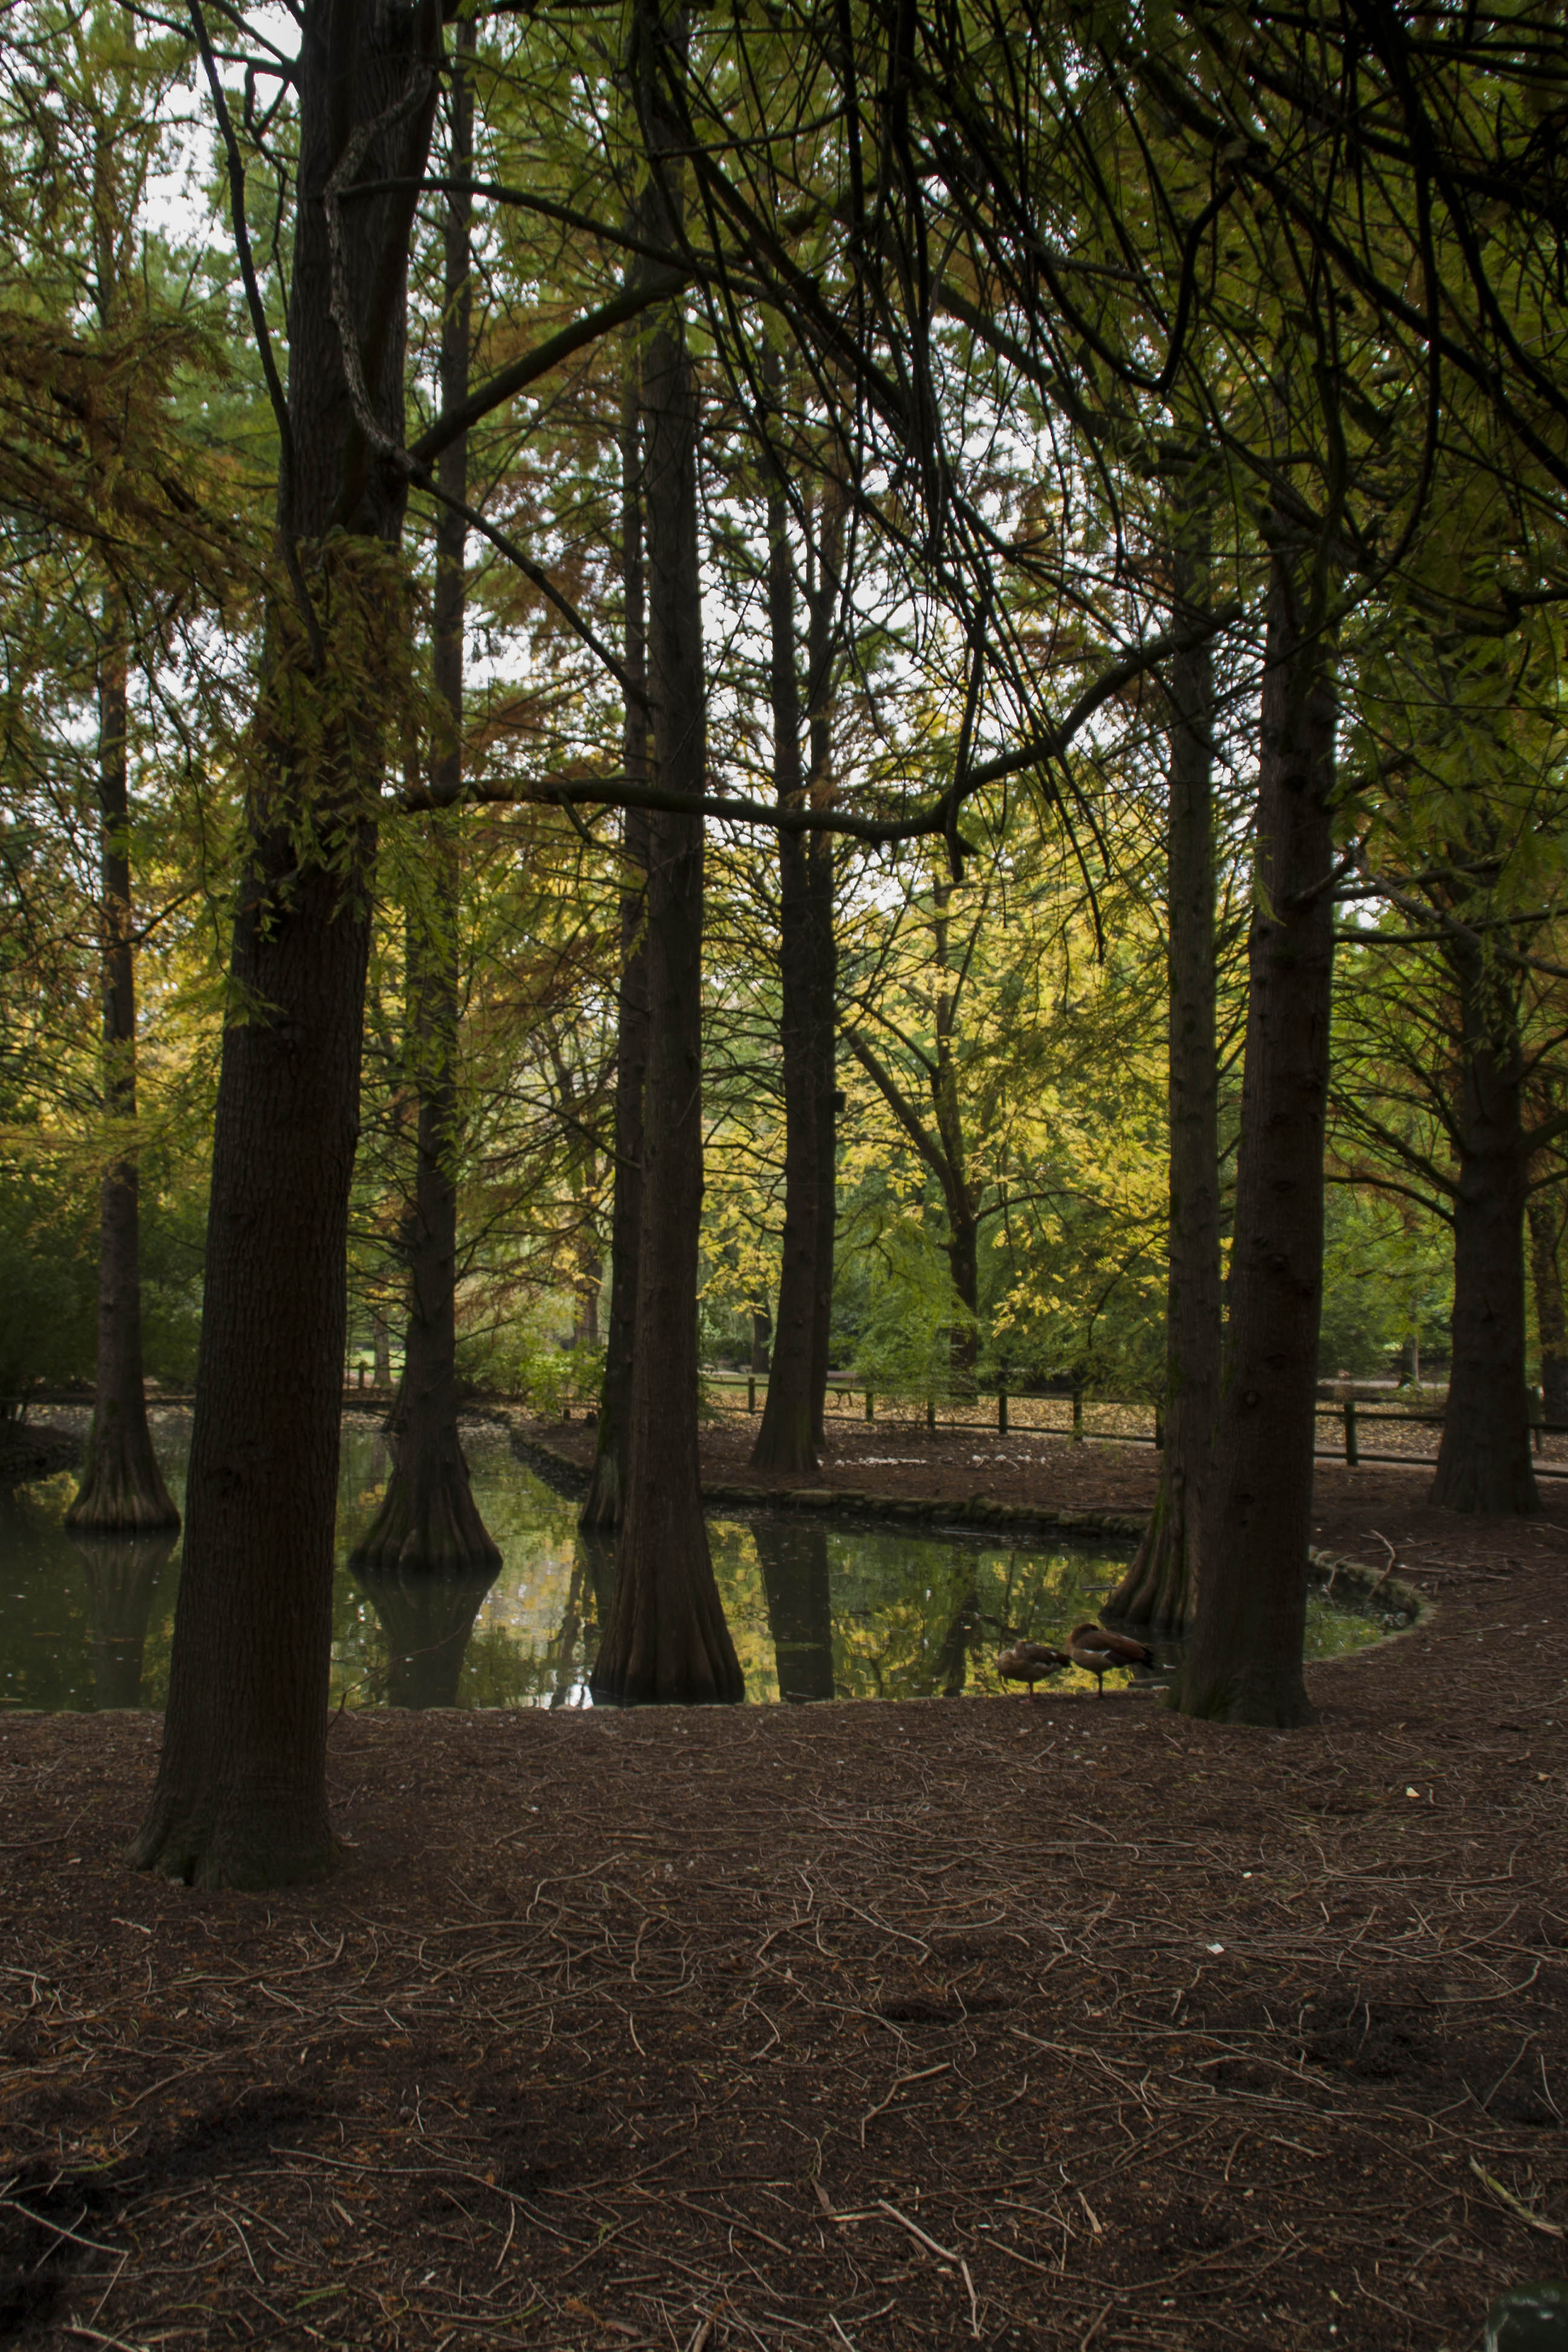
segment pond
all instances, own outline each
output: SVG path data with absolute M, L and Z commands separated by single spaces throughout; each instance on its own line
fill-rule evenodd
M 967 1536 L 762 1511 L 710 1520 L 714 1567 L 751 1702 L 955 1696 L 997 1692 L 996 1651 L 1022 1633 L 1053 1641 L 1098 1611 L 1120 1576 L 1129 1549 L 1058 1544 L 1012 1547 Z M 476 1500 L 504 1559 L 497 1575 L 439 1579 L 351 1572 L 346 1556 L 374 1517 L 388 1470 L 386 1445 L 374 1431 L 353 1420 L 343 1427 L 331 1685 L 333 1705 L 581 1706 L 614 1574 L 613 1546 L 577 1530 L 574 1506 L 515 1455 L 505 1432 L 482 1424 L 465 1431 Z M 0 1709 L 161 1708 L 164 1699 L 179 1559 L 176 1542 L 73 1538 L 62 1523 L 76 1481 L 68 1474 L 0 1494 Z M 1308 1654 L 1332 1655 L 1378 1638 L 1373 1621 L 1312 1599 Z M 155 1438 L 169 1487 L 183 1506 L 188 1416 L 158 1413 Z M 1070 1671 L 1049 1689 L 1092 1688 L 1091 1677 Z

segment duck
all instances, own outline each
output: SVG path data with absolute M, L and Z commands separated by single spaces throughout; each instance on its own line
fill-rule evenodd
M 1068 1638 L 1068 1658 L 1073 1664 L 1095 1675 L 1100 1696 L 1103 1696 L 1103 1679 L 1106 1673 L 1122 1667 L 1131 1672 L 1152 1668 L 1156 1662 L 1150 1647 L 1132 1637 L 1110 1632 L 1097 1624 L 1086 1623 L 1074 1628 Z
M 997 1656 L 997 1671 L 1005 1681 L 1025 1681 L 1028 1685 L 1028 1697 L 1032 1699 L 1037 1680 L 1047 1677 L 1072 1663 L 1066 1654 L 1048 1645 L 1031 1640 L 1022 1640 Z

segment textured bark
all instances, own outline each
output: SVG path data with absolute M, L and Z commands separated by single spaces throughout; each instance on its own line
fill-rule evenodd
M 648 1043 L 646 886 L 648 848 L 647 818 L 628 807 L 622 818 L 623 876 L 620 898 L 620 971 L 618 983 L 610 1301 L 595 1460 L 580 1517 L 583 1527 L 616 1528 L 622 1515 L 636 1334 L 638 1249 L 642 1193 L 643 1108 Z M 634 688 L 647 692 L 647 669 L 638 343 L 628 333 L 624 374 L 621 436 L 623 591 L 625 610 L 624 665 Z M 635 691 L 625 698 L 623 759 L 629 782 L 643 782 L 650 773 L 647 706 Z
M 647 940 L 648 1039 L 636 1326 L 625 1507 L 617 1549 L 616 1593 L 591 1683 L 595 1700 L 610 1703 L 739 1701 L 744 1685 L 714 1580 L 701 1502 L 698 1440 L 698 1268 L 702 1185 L 701 985 L 704 835 L 701 818 L 659 811 L 648 820 Z M 697 399 L 681 314 L 674 305 L 654 314 L 645 348 L 643 383 L 649 614 L 648 670 L 658 781 L 673 793 L 695 798 L 705 789 L 706 738 L 697 490 Z M 636 18 L 636 81 L 661 241 L 678 241 L 679 127 L 668 115 L 659 47 L 684 40 L 683 22 L 644 0 Z
M 453 810 L 462 793 L 466 527 L 461 514 L 443 506 L 437 524 L 432 675 L 446 722 L 432 751 L 430 789 L 437 809 L 426 824 L 428 902 L 411 915 L 406 940 L 408 1049 L 416 1103 L 415 1184 L 403 1234 L 409 1304 L 403 1374 L 389 1426 L 395 1465 L 376 1518 L 352 1557 L 361 1572 L 398 1568 L 415 1579 L 493 1579 L 501 1559 L 474 1501 L 459 1432 L 456 1348 L 458 1238 L 457 1160 L 461 1139 L 457 1080 L 461 865 Z M 439 388 L 443 410 L 458 409 L 468 394 L 471 336 L 470 198 L 460 191 L 449 196 L 445 226 L 445 279 Z M 454 173 L 466 176 L 472 146 L 471 22 L 458 22 L 450 66 L 451 148 Z M 440 454 L 437 482 L 446 498 L 467 503 L 468 436 L 459 434 Z M 407 1699 L 396 1704 L 450 1704 L 448 1699 Z
M 784 1123 L 784 1215 L 780 1282 L 765 1405 L 751 1460 L 756 1469 L 815 1473 L 819 1465 L 814 1440 L 814 1373 L 819 1273 L 818 1221 L 823 1199 L 819 1168 L 824 1108 L 820 1097 L 820 1048 L 815 1032 L 819 1003 L 811 878 L 805 836 L 781 832 L 778 839 L 780 1032 Z M 770 671 L 775 797 L 781 806 L 802 806 L 804 793 L 794 579 L 784 481 L 775 467 L 770 473 L 768 497 Z M 776 354 L 769 351 L 763 378 L 775 404 L 782 407 L 783 374 Z
M 1102 1616 L 1104 1622 L 1180 1635 L 1195 1603 L 1203 1501 L 1218 1407 L 1221 1319 L 1215 1006 L 1212 654 L 1207 641 L 1173 657 L 1169 682 L 1172 713 L 1168 770 L 1167 878 L 1169 1159 L 1167 1366 L 1160 1484 L 1147 1534 Z M 1179 595 L 1172 617 L 1192 619 L 1203 585 L 1203 550 L 1177 548 Z
M 835 1695 L 831 1585 L 826 1531 L 820 1527 L 792 1528 L 761 1518 L 753 1530 L 773 1645 L 780 1700 L 789 1704 L 831 1700 Z
M 405 614 L 388 555 L 401 537 L 402 477 L 380 462 L 355 419 L 331 307 L 325 187 L 351 134 L 379 121 L 359 175 L 395 188 L 343 206 L 342 291 L 360 338 L 365 384 L 381 429 L 401 437 L 407 233 L 434 112 L 440 26 L 434 9 L 399 10 L 380 0 L 307 0 L 296 72 L 300 153 L 289 320 L 292 505 L 280 488 L 279 532 L 294 531 L 314 583 L 325 661 L 308 651 L 292 605 L 273 607 L 251 761 L 247 848 L 230 962 L 236 1018 L 225 1033 L 215 1132 L 204 1311 L 169 1698 L 157 1781 L 132 1861 L 204 1886 L 271 1886 L 324 1874 L 334 1862 L 324 1774 L 345 1296 L 346 1214 L 355 1147 L 376 796 L 384 754 L 378 706 L 399 670 Z
M 498 1575 L 501 1557 L 492 1545 L 489 1559 L 440 1573 L 418 1568 L 376 1568 L 356 1564 L 356 1573 L 382 1626 L 388 1646 L 387 1705 L 416 1709 L 456 1706 L 463 1664 L 476 1618 Z
M 1429 1501 L 1461 1512 L 1531 1513 L 1540 1508 L 1531 1454 L 1527 1377 L 1524 1226 L 1530 1144 L 1523 1129 L 1522 1066 L 1511 996 L 1483 967 L 1480 951 L 1455 947 L 1448 958 L 1459 987 L 1461 1063 L 1452 1125 L 1459 1171 L 1452 1197 L 1455 1276 L 1451 1366 L 1442 1438 Z
M 145 1637 L 157 1586 L 174 1549 L 174 1531 L 164 1531 L 134 1537 L 74 1533 L 73 1547 L 83 1569 L 89 1592 L 96 1706 L 100 1709 L 134 1709 L 141 1706 Z
M 132 1148 L 110 1160 L 100 1191 L 97 1360 L 93 1419 L 79 1489 L 67 1513 L 67 1525 L 83 1531 L 130 1534 L 178 1528 L 180 1517 L 161 1475 L 147 1423 L 143 1381 L 139 1236 L 139 1170 Z M 98 783 L 100 877 L 100 967 L 104 1111 L 114 1127 L 129 1133 L 136 1117 L 136 1010 L 129 821 L 127 664 L 124 606 L 112 592 L 103 599 L 104 645 L 99 670 Z
M 1184 1712 L 1225 1720 L 1288 1725 L 1310 1719 L 1302 1671 L 1310 1518 L 1322 1251 L 1322 1160 L 1328 1072 L 1332 954 L 1332 804 L 1336 706 L 1330 660 L 1307 601 L 1308 558 L 1277 541 L 1271 562 L 1261 711 L 1255 902 L 1250 933 L 1247 1041 L 1233 1249 L 1216 1447 L 1205 1500 L 1201 1595 L 1176 1701 Z
M 1568 1423 L 1568 1311 L 1565 1307 L 1560 1254 L 1562 1233 L 1558 1187 L 1531 1193 L 1528 1213 L 1544 1419 L 1549 1423 Z
M 818 1107 L 816 1260 L 812 1371 L 813 1443 L 823 1445 L 830 1345 L 837 1219 L 837 993 L 836 871 L 833 836 L 825 833 L 810 835 L 806 848 L 814 1005 L 812 1032 L 816 1059 L 815 1084 Z M 829 807 L 837 798 L 833 772 L 831 720 L 846 504 L 840 485 L 830 481 L 822 500 L 817 549 L 807 551 L 808 661 L 806 698 L 809 754 L 808 796 L 813 807 Z

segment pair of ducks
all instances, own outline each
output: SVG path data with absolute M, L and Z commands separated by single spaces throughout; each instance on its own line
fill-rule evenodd
M 1099 1695 L 1102 1696 L 1105 1673 L 1121 1668 L 1131 1672 L 1154 1666 L 1153 1654 L 1145 1644 L 1130 1636 L 1112 1633 L 1096 1624 L 1086 1623 L 1072 1629 L 1066 1652 L 1032 1640 L 1022 1641 L 998 1655 L 998 1672 L 1005 1680 L 1026 1682 L 1031 1700 L 1036 1682 L 1070 1664 L 1095 1675 Z

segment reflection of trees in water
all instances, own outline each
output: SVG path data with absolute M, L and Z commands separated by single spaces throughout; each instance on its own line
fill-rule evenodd
M 952 1697 L 963 1694 L 968 1678 L 970 1647 L 980 1640 L 984 1630 L 974 1561 L 962 1561 L 950 1580 L 951 1609 L 941 1643 L 935 1652 L 930 1685 L 931 1692 Z
M 416 1709 L 455 1706 L 463 1663 L 476 1618 L 500 1571 L 500 1556 L 439 1573 L 356 1566 L 353 1571 L 380 1622 L 388 1647 L 386 1702 L 393 1706 Z
M 565 1619 L 552 1653 L 556 1662 L 556 1678 L 551 1700 L 552 1709 L 567 1704 L 576 1682 L 587 1683 L 591 1671 L 590 1648 L 596 1648 L 597 1633 L 607 1622 L 616 1587 L 614 1534 L 602 1528 L 579 1526 Z M 583 1637 L 583 1672 L 576 1676 L 573 1672 L 573 1652 L 580 1633 Z
M 826 1700 L 835 1696 L 832 1604 L 827 1532 L 820 1526 L 801 1527 L 759 1519 L 752 1531 L 763 1583 L 771 1633 L 774 1646 L 780 1698 L 790 1703 Z
M 84 1572 L 89 1604 L 96 1706 L 100 1709 L 135 1708 L 140 1705 L 144 1646 L 155 1591 L 177 1542 L 177 1530 L 171 1529 L 132 1538 L 68 1530 L 69 1541 Z

